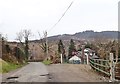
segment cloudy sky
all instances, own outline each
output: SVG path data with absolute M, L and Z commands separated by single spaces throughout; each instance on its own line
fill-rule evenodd
M 37 39 L 38 37 L 38 31 L 41 33 L 46 30 L 48 31 L 48 36 L 56 35 L 61 34 L 71 34 L 87 30 L 101 31 L 112 30 L 117 31 L 118 29 L 118 2 L 119 0 L 0 0 L 0 33 L 1 33 L 5 36 L 7 33 L 8 40 L 14 40 L 16 37 L 16 33 L 23 29 L 31 29 L 31 30 L 34 35 L 32 38 L 33 39 Z M 51 28 L 59 19 L 70 4 L 73 1 L 75 1 L 62 19 L 55 27 L 51 29 Z

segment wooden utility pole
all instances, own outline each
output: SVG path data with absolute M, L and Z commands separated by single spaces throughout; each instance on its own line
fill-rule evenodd
M 85 63 L 85 57 L 84 53 L 85 45 L 82 45 L 82 60 L 81 60 L 84 65 Z

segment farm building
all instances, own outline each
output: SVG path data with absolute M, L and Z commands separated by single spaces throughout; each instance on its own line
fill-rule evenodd
M 75 55 L 69 59 L 69 63 L 76 64 L 80 64 L 81 62 L 81 58 L 79 58 L 79 57 Z

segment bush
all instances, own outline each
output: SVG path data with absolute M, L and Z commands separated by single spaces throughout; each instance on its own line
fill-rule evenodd
M 23 59 L 24 61 L 26 57 L 25 58 L 25 54 L 20 48 L 16 47 L 14 49 L 14 55 L 17 59 L 19 63 L 23 63 Z
M 42 63 L 46 65 L 50 65 L 51 63 L 51 61 L 49 60 L 44 60 Z

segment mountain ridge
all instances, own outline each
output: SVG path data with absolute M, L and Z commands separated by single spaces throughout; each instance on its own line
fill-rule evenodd
M 120 37 L 120 32 L 118 31 L 107 31 L 95 32 L 92 30 L 85 30 L 87 31 L 79 32 L 78 32 L 74 34 L 68 34 L 56 35 L 48 37 L 48 40 L 52 41 L 53 40 L 60 40 L 58 39 L 67 40 L 73 39 L 76 40 L 81 40 L 79 39 L 84 40 L 82 39 L 87 40 L 99 38 L 112 39 L 116 39 L 120 38 L 119 35 Z

